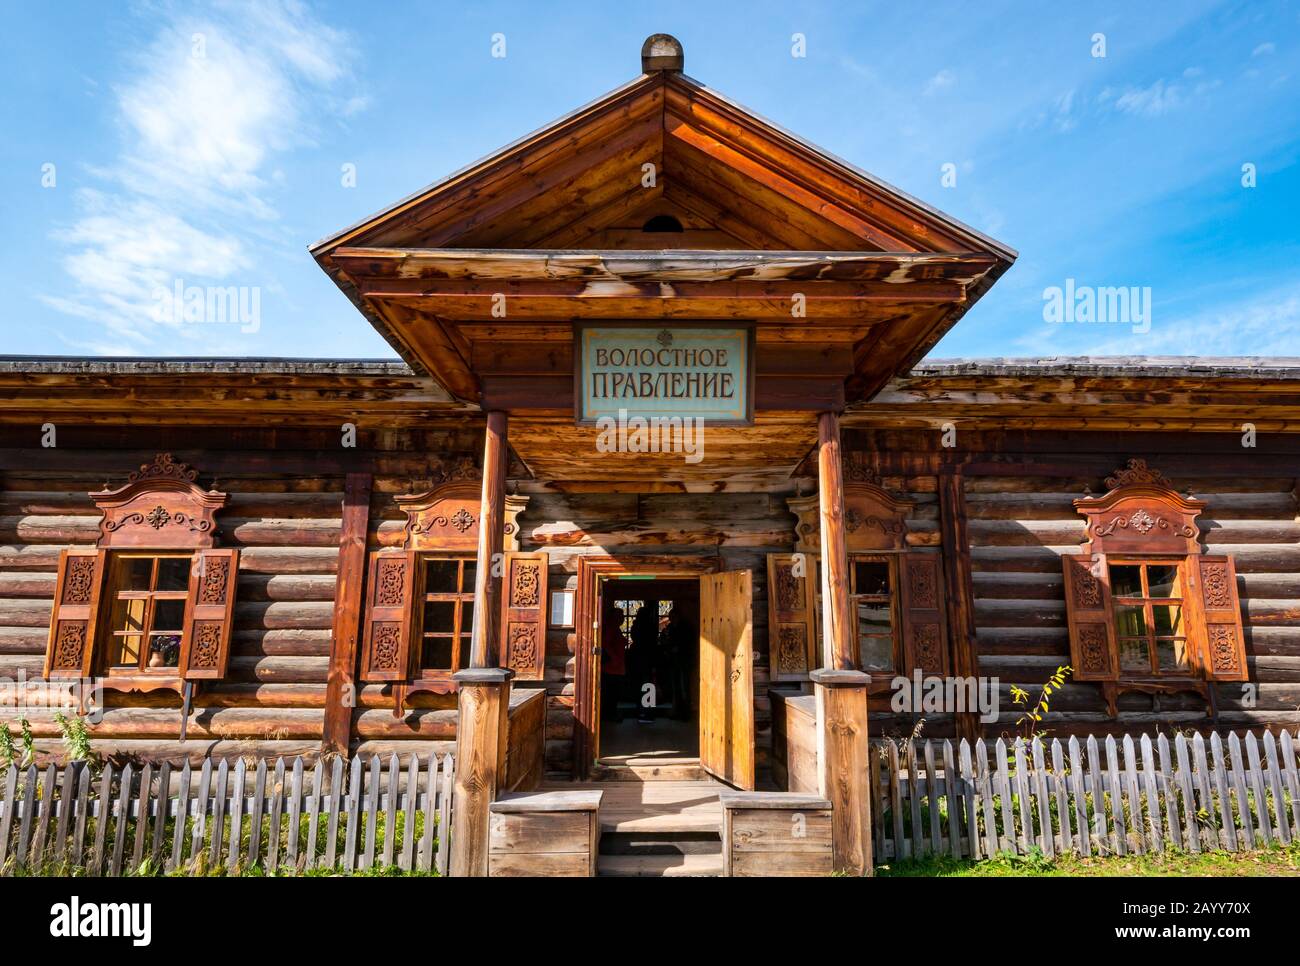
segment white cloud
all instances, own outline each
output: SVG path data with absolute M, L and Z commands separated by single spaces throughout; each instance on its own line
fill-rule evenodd
M 349 65 L 344 35 L 318 22 L 295 0 L 268 3 L 228 0 L 204 15 L 172 14 L 128 64 L 127 80 L 114 87 L 116 113 L 123 139 L 116 157 L 86 164 L 107 185 L 78 195 L 80 219 L 53 234 L 65 248 L 62 263 L 71 281 L 68 291 L 39 296 L 63 312 L 107 326 L 114 335 L 142 349 L 166 330 L 169 346 L 177 335 L 192 339 L 226 338 L 201 325 L 177 328 L 154 318 L 157 291 L 170 289 L 176 279 L 202 286 L 261 266 L 250 247 L 278 218 L 271 190 L 278 182 L 273 157 L 312 142 L 314 127 L 326 109 L 343 114 L 365 105 L 356 95 L 334 97 Z M 240 284 L 266 284 L 258 279 L 233 280 Z
M 1180 106 L 1183 102 L 1183 91 L 1177 84 L 1171 83 L 1167 85 L 1163 79 L 1159 79 L 1147 88 L 1131 88 L 1116 98 L 1115 105 L 1118 110 L 1137 116 L 1154 117 L 1162 115 Z
M 956 77 L 953 71 L 945 68 L 936 73 L 927 83 L 925 89 L 925 94 L 932 94 L 944 89 L 951 87 L 956 82 Z
M 1255 47 L 1252 52 L 1252 57 L 1256 57 L 1269 55 L 1275 52 L 1277 46 L 1272 42 L 1264 42 Z

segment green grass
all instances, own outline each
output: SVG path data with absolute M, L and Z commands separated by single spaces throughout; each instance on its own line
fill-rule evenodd
M 1035 848 L 1030 855 L 1022 856 L 1004 853 L 987 860 L 954 859 L 947 856 L 932 856 L 917 860 L 905 860 L 877 867 L 876 875 L 886 877 L 1159 877 L 1163 876 L 1218 877 L 1274 876 L 1300 877 L 1300 842 L 1295 844 L 1248 852 L 1217 851 L 1197 854 L 1179 851 L 1169 851 L 1157 854 L 1084 858 L 1075 854 L 1050 859 Z

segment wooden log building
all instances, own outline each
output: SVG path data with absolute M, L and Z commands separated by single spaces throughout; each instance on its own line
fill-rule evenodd
M 503 694 L 544 691 L 544 770 L 551 779 L 596 779 L 659 757 L 693 764 L 739 789 L 816 784 L 859 768 L 862 745 L 836 737 L 862 716 L 871 734 L 998 735 L 1014 730 L 1013 685 L 1033 692 L 1062 664 L 1074 668 L 1046 723 L 1055 735 L 1288 727 L 1300 725 L 1300 360 L 1163 358 L 921 361 L 1013 262 L 1017 253 L 758 117 L 682 73 L 681 45 L 660 34 L 648 40 L 638 78 L 495 154 L 312 246 L 312 257 L 404 360 L 3 358 L 0 370 L 0 678 L 102 679 L 104 711 L 91 733 L 98 749 L 150 758 L 445 750 L 498 741 Z M 994 680 L 1001 712 L 983 721 L 975 708 L 896 711 L 892 681 L 915 673 Z M 9 688 L 0 724 L 26 719 L 45 750 L 58 746 L 54 711 Z M 809 761 L 792 760 L 795 696 L 817 694 Z M 668 426 L 664 447 L 639 442 L 637 416 Z M 836 841 L 853 834 L 852 792 L 836 805 Z M 689 416 L 705 420 L 695 455 L 669 443 L 690 442 Z

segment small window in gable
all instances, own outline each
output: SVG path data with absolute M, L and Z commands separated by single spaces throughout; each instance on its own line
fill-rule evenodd
M 1101 682 L 1112 714 L 1116 712 L 1116 695 L 1123 690 L 1147 691 L 1196 690 L 1209 699 L 1207 680 L 1240 681 L 1248 679 L 1234 561 L 1231 556 L 1202 554 L 1197 519 L 1206 504 L 1176 492 L 1167 479 L 1140 459 L 1131 459 L 1126 467 L 1107 479 L 1108 493 L 1079 499 L 1073 504 L 1085 518 L 1087 539 L 1079 554 L 1062 557 L 1072 660 L 1076 680 Z
M 88 495 L 103 514 L 96 546 L 68 548 L 61 555 L 45 667 L 47 678 L 100 676 L 105 687 L 122 691 L 182 690 L 186 681 L 223 678 L 228 665 L 239 550 L 217 547 L 216 514 L 227 504 L 228 495 L 198 486 L 196 470 L 174 461 L 170 454 L 160 454 L 128 477 L 126 485 Z

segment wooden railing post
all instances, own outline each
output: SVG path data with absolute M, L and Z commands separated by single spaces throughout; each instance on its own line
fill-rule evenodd
M 495 800 L 505 760 L 511 671 L 495 666 L 498 654 L 499 592 L 504 531 L 507 420 L 505 412 L 493 411 L 487 414 L 484 454 L 470 667 L 453 675 L 458 687 L 457 747 L 451 841 L 451 876 L 487 876 L 490 805 Z
M 852 631 L 847 550 L 844 526 L 844 500 L 839 423 L 836 412 L 824 412 L 819 415 L 819 513 L 822 565 L 823 667 L 811 673 L 816 695 L 818 734 L 817 738 L 819 794 L 832 804 L 832 849 L 834 870 L 865 876 L 872 873 L 870 799 L 867 781 L 868 727 L 867 694 L 870 677 L 858 669 Z
M 373 479 L 370 473 L 348 473 L 345 482 L 338 571 L 332 627 L 330 659 L 327 681 L 326 703 L 322 739 L 322 751 L 347 756 L 350 747 L 352 716 L 357 703 L 356 684 L 357 647 L 362 615 L 362 590 L 366 568 L 370 505 Z

